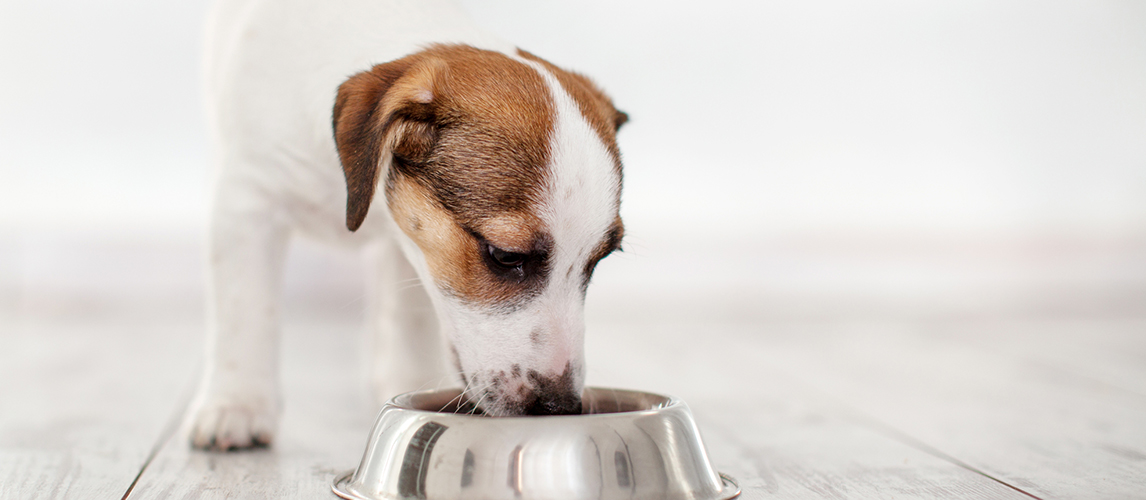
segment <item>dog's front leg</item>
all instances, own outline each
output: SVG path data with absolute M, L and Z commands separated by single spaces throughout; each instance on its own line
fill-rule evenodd
M 439 326 L 432 303 L 415 271 L 400 250 L 396 242 L 386 241 L 367 249 L 368 262 L 372 270 L 368 275 L 367 289 L 370 302 L 367 315 L 373 344 L 371 351 L 370 376 L 373 394 L 379 403 L 401 392 L 446 386 L 456 383 L 458 377 L 449 375 L 443 355 L 443 349 Z
M 193 424 L 190 438 L 195 447 L 221 450 L 269 445 L 274 437 L 281 408 L 278 374 L 279 342 L 278 300 L 284 256 L 289 234 L 288 227 L 279 213 L 258 202 L 249 194 L 230 192 L 224 187 L 217 195 L 209 238 L 210 278 L 208 304 L 208 337 L 206 370 L 193 411 Z

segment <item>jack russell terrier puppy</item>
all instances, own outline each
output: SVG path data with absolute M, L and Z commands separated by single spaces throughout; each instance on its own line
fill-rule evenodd
M 286 247 L 293 232 L 361 247 L 370 259 L 368 321 L 375 335 L 372 382 L 379 397 L 460 379 L 470 400 L 491 416 L 579 413 L 583 378 L 583 303 L 596 263 L 619 248 L 624 230 L 618 213 L 622 179 L 616 131 L 628 119 L 595 84 L 480 30 L 457 4 L 442 0 L 222 0 L 215 6 L 209 25 L 205 80 L 216 166 L 209 238 L 210 271 L 208 365 L 191 417 L 190 440 L 198 448 L 227 449 L 271 444 L 281 407 L 278 373 L 279 287 Z

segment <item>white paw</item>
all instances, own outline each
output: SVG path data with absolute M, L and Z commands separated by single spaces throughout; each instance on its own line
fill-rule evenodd
M 208 397 L 194 413 L 190 435 L 191 444 L 196 448 L 220 451 L 270 446 L 274 440 L 279 414 L 278 405 L 269 401 L 265 398 L 222 398 Z

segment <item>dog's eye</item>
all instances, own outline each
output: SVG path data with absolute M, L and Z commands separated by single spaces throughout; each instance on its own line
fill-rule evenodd
M 502 250 L 491 245 L 489 248 L 489 253 L 492 258 L 497 264 L 506 268 L 516 268 L 521 266 L 526 260 L 526 254 L 509 252 Z

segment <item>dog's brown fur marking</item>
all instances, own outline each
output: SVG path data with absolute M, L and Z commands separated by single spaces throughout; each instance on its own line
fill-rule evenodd
M 534 276 L 514 282 L 492 274 L 483 260 L 483 241 L 509 252 L 532 252 L 548 242 L 545 227 L 535 214 L 546 173 L 555 112 L 550 91 L 536 70 L 503 54 L 459 45 L 439 45 L 399 60 L 380 65 L 350 78 L 340 88 L 334 112 L 335 135 L 348 184 L 347 226 L 353 230 L 363 222 L 378 176 L 384 174 L 387 204 L 397 224 L 421 248 L 434 279 L 446 290 L 468 301 L 486 305 L 502 305 L 527 299 L 544 287 L 544 276 Z M 535 274 L 544 274 L 544 263 L 534 263 Z M 377 170 L 388 165 L 390 170 L 381 174 Z
M 489 306 L 513 306 L 528 300 L 545 287 L 548 269 L 544 259 L 552 243 L 547 229 L 537 215 L 548 167 L 556 111 L 552 96 L 542 76 L 532 67 L 503 54 L 462 45 L 440 45 L 352 76 L 340 86 L 334 109 L 334 133 L 347 184 L 347 227 L 355 231 L 363 222 L 379 179 L 384 179 L 387 205 L 399 227 L 423 250 L 429 268 L 439 286 L 469 302 Z M 560 83 L 613 156 L 620 176 L 620 158 L 615 139 L 616 128 L 627 119 L 596 86 L 583 76 L 563 70 L 522 50 L 519 55 L 542 64 Z M 524 274 L 498 274 L 487 259 L 488 244 L 508 252 L 531 254 L 531 266 Z M 585 272 L 591 273 L 597 255 Z
M 531 68 L 502 54 L 461 45 L 440 45 L 352 76 L 340 86 L 334 109 L 335 137 L 348 185 L 348 227 L 355 230 L 364 218 L 379 175 L 378 168 L 390 165 L 389 177 L 397 173 L 422 179 L 449 211 L 465 219 L 467 225 L 505 211 L 525 213 L 536 203 L 548 163 L 554 113 L 552 99 L 543 79 Z

